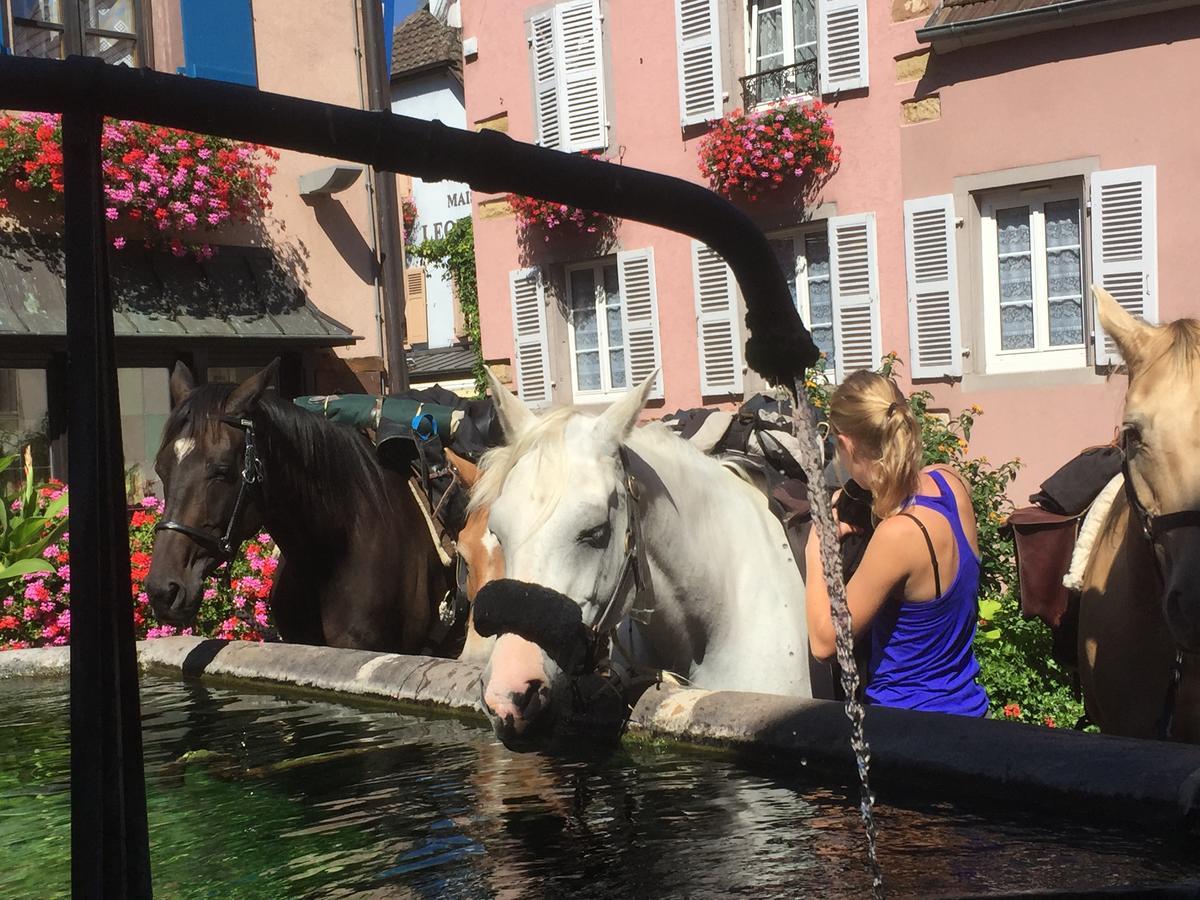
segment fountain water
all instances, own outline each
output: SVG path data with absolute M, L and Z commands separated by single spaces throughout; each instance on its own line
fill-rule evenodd
M 840 669 L 842 686 L 846 696 L 845 709 L 852 726 L 851 745 L 855 754 L 861 790 L 860 810 L 865 830 L 875 896 L 882 897 L 883 880 L 877 857 L 876 839 L 877 835 L 869 782 L 870 748 L 865 735 L 863 706 L 857 699 L 859 678 L 853 650 L 853 638 L 836 526 L 833 518 L 831 500 L 824 488 L 823 455 L 813 406 L 805 401 L 802 376 L 796 381 L 794 412 L 795 434 L 799 442 L 801 462 L 808 480 L 813 521 L 820 543 L 823 572 L 828 588 L 836 639 L 836 656 Z

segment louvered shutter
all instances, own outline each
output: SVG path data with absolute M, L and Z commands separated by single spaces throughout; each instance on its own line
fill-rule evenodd
M 821 94 L 828 94 L 836 91 L 863 88 L 869 86 L 866 0 L 821 0 L 819 7 L 819 31 L 818 42 Z
M 531 18 L 530 29 L 531 65 L 533 74 L 535 107 L 535 142 L 541 146 L 555 149 L 559 148 L 561 141 L 558 55 L 556 49 L 554 20 L 552 10 Z
M 828 221 L 834 314 L 836 377 L 840 383 L 848 374 L 861 369 L 874 369 L 882 357 L 880 333 L 879 305 L 874 213 L 836 217 Z
M 599 0 L 577 0 L 554 7 L 558 25 L 556 39 L 560 68 L 560 90 L 562 94 L 562 122 L 565 127 L 560 144 L 561 149 L 573 152 L 602 148 L 607 145 L 607 121 L 602 59 Z
M 718 253 L 700 242 L 692 241 L 693 270 L 702 395 L 709 396 L 741 393 L 743 389 L 742 344 L 735 283 L 731 270 Z
M 1093 282 L 1105 288 L 1127 311 L 1152 323 L 1157 323 L 1156 171 L 1154 165 L 1124 169 L 1096 172 L 1091 175 L 1091 242 Z M 1097 365 L 1115 364 L 1121 360 L 1115 346 L 1103 332 L 1098 315 L 1093 314 Z
M 515 365 L 519 397 L 531 408 L 546 407 L 552 402 L 552 388 L 545 316 L 545 291 L 539 268 L 530 268 L 510 272 L 510 292 L 512 307 Z
M 617 257 L 623 333 L 629 386 L 633 387 L 639 384 L 661 365 L 657 302 L 652 247 L 643 250 L 618 252 Z M 655 399 L 663 398 L 663 379 L 661 371 L 649 396 Z
M 685 126 L 701 123 L 720 117 L 722 112 L 722 89 L 717 0 L 675 0 L 681 124 Z
M 405 311 L 407 343 L 411 345 L 428 342 L 426 278 L 425 268 L 420 267 L 410 267 L 405 270 Z
M 904 212 L 911 374 L 918 379 L 962 375 L 961 335 L 957 283 L 954 201 L 953 195 L 942 195 L 904 201 Z

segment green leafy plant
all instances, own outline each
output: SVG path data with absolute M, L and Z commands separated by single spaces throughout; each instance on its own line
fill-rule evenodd
M 979 679 L 987 692 L 993 716 L 1050 726 L 1072 725 L 1083 715 L 1082 705 L 1076 697 L 1070 674 L 1053 659 L 1051 634 L 1040 621 L 1027 619 L 1021 614 L 1018 601 L 1015 551 L 1011 537 L 1003 529 L 1013 505 L 1006 494 L 1021 465 L 1019 458 L 994 465 L 986 458 L 968 455 L 972 430 L 983 410 L 974 405 L 953 415 L 930 409 L 934 395 L 923 389 L 910 394 L 907 401 L 921 429 L 925 465 L 942 464 L 955 468 L 969 484 L 978 532 L 978 543 L 982 559 L 978 627 L 974 649 L 981 668 Z M 828 409 L 832 388 L 823 358 L 806 374 L 805 389 L 809 399 L 820 412 Z M 896 353 L 886 355 L 876 371 L 892 377 L 901 363 Z
M 46 547 L 54 541 L 66 526 L 66 519 L 61 515 L 67 506 L 67 495 L 55 485 L 39 485 L 34 482 L 32 456 L 27 448 L 23 456 L 24 476 L 15 490 L 0 492 L 0 584 L 29 574 L 53 571 L 53 566 L 41 556 Z M 0 477 L 21 457 L 10 455 L 0 459 Z
M 487 387 L 487 375 L 482 353 L 474 238 L 471 218 L 467 217 L 456 221 L 441 238 L 430 239 L 408 247 L 411 257 L 448 272 L 453 280 L 463 317 L 468 340 L 474 354 L 473 374 L 478 395 L 484 397 Z

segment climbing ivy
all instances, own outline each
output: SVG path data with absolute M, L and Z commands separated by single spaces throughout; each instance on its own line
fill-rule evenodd
M 427 264 L 447 271 L 453 280 L 462 312 L 468 339 L 474 354 L 473 374 L 479 396 L 484 396 L 487 385 L 486 371 L 482 354 L 475 252 L 472 219 L 463 218 L 454 223 L 443 237 L 431 239 L 407 247 L 409 255 Z

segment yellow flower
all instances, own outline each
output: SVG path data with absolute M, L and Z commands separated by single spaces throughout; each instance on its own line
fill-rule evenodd
M 983 411 L 982 408 L 977 405 L 973 404 L 970 408 L 970 412 L 976 415 L 982 414 Z

